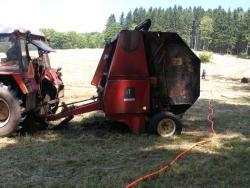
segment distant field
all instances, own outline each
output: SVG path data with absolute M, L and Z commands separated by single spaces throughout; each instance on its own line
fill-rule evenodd
M 250 77 L 250 60 L 239 59 L 232 56 L 225 56 L 214 54 L 212 59 L 213 63 L 201 66 L 206 69 L 207 79 L 201 81 L 201 95 L 199 99 L 183 118 L 184 128 L 182 135 L 166 139 L 150 134 L 133 135 L 125 128 L 113 123 L 105 121 L 103 113 L 93 113 L 76 117 L 69 125 L 67 129 L 58 131 L 46 130 L 32 132 L 24 136 L 13 138 L 0 138 L 0 187 L 123 187 L 127 183 L 169 162 L 184 148 L 197 141 L 211 136 L 209 124 L 206 119 L 207 113 L 207 104 L 209 99 L 213 99 L 215 111 L 215 118 L 218 135 L 208 145 L 196 147 L 167 171 L 155 178 L 139 185 L 141 187 L 250 187 L 250 179 L 250 84 L 241 84 L 240 80 L 243 76 Z M 59 50 L 51 56 L 51 61 L 54 67 L 62 67 L 63 77 L 66 86 L 65 101 L 73 101 L 95 96 L 95 88 L 90 83 L 102 52 L 102 49 L 86 49 L 84 50 Z

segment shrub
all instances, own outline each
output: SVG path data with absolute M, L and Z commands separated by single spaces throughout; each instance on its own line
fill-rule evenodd
M 211 62 L 212 54 L 211 53 L 207 53 L 203 52 L 205 53 L 201 53 L 200 52 L 199 57 L 202 63 L 210 63 Z
M 239 58 L 248 59 L 250 58 L 250 55 L 249 57 L 245 51 L 244 53 L 240 53 L 238 56 Z

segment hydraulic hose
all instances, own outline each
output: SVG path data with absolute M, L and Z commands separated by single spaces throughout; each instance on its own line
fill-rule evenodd
M 181 152 L 170 162 L 162 167 L 158 169 L 153 172 L 146 175 L 138 178 L 125 186 L 127 188 L 131 188 L 136 185 L 146 180 L 150 179 L 155 176 L 163 172 L 173 165 L 174 163 L 184 156 L 189 152 L 195 147 L 199 145 L 204 145 L 212 141 L 211 140 L 211 139 L 207 140 L 203 140 L 195 143 L 188 147 Z M 208 105 L 208 112 L 207 119 L 209 122 L 211 127 L 211 131 L 213 134 L 214 137 L 216 135 L 215 126 L 215 122 L 213 116 L 214 111 L 213 109 L 212 100 L 209 100 Z

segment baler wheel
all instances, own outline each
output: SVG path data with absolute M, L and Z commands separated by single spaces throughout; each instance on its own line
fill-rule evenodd
M 181 133 L 182 127 L 180 122 L 175 118 L 171 116 L 164 112 L 160 112 L 152 117 L 150 121 L 149 128 L 150 132 L 157 134 L 162 137 L 169 137 L 174 135 L 178 135 Z

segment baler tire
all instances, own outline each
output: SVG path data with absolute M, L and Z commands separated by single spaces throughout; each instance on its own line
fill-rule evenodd
M 160 112 L 156 114 L 155 114 L 150 120 L 148 129 L 150 133 L 156 134 L 162 137 L 169 137 L 175 135 L 180 135 L 182 130 L 182 125 L 179 120 L 174 117 L 170 116 L 169 115 L 168 113 L 164 112 Z M 170 134 L 162 134 L 159 130 L 162 123 L 162 121 L 166 121 L 171 124 L 172 124 L 173 128 L 173 130 L 168 133 Z
M 0 84 L 0 100 L 2 108 L 2 109 L 5 108 L 6 112 L 2 112 L 5 116 L 7 117 L 1 120 L 0 121 L 0 137 L 10 136 L 13 133 L 18 129 L 18 125 L 22 122 L 22 113 L 24 112 L 24 108 L 21 107 L 21 101 L 17 98 L 15 96 L 13 92 L 5 85 L 1 83 Z M 4 114 L 7 112 L 9 114 Z

